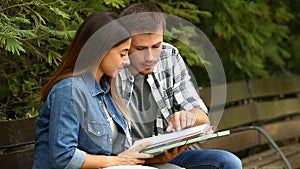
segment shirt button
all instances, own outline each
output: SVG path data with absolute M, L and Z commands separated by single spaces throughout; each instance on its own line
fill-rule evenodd
M 112 117 L 115 117 L 115 115 L 112 115 Z
M 111 143 L 112 141 L 112 139 L 108 139 L 110 140 Z
M 100 135 L 100 132 L 98 130 L 97 134 Z

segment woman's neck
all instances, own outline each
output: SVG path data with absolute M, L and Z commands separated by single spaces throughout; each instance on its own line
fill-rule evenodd
M 100 78 L 101 79 L 104 73 L 101 71 L 96 71 L 95 73 L 94 71 L 95 80 L 96 78 L 97 82 L 101 83 L 100 82 Z

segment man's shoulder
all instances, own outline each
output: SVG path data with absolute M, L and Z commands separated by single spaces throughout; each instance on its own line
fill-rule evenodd
M 162 49 L 163 51 L 168 50 L 173 50 L 178 51 L 178 49 L 174 46 L 173 45 L 166 42 L 163 42 L 162 45 Z
M 164 60 L 172 58 L 173 60 L 176 56 L 177 58 L 179 54 L 179 50 L 176 47 L 171 44 L 164 42 L 163 42 L 162 46 L 161 59 Z

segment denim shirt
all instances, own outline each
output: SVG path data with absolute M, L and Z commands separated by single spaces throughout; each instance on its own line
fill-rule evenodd
M 110 85 L 106 76 L 103 76 L 100 82 L 102 89 L 90 72 L 85 74 L 71 77 L 62 80 L 54 85 L 49 93 L 47 98 L 42 107 L 36 122 L 36 138 L 33 169 L 49 169 L 60 168 L 75 169 L 80 168 L 85 160 L 87 154 L 108 155 L 112 155 L 112 131 L 107 117 L 103 108 L 105 102 L 108 111 L 115 122 L 121 128 L 119 132 L 124 138 L 119 145 L 125 148 L 125 144 L 129 135 L 127 122 L 113 101 L 110 91 Z

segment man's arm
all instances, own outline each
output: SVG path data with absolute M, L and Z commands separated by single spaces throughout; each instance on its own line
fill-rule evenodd
M 196 82 L 192 76 L 192 71 L 187 67 L 182 58 L 177 48 L 173 46 L 172 50 L 173 58 L 172 56 L 173 62 L 172 61 L 173 69 L 173 78 L 174 82 L 173 87 L 173 99 L 174 97 L 173 104 L 175 110 L 181 110 L 174 113 L 171 119 L 167 128 L 167 131 L 178 130 L 195 126 L 208 123 L 209 125 L 208 110 L 205 104 L 198 94 L 198 90 Z

